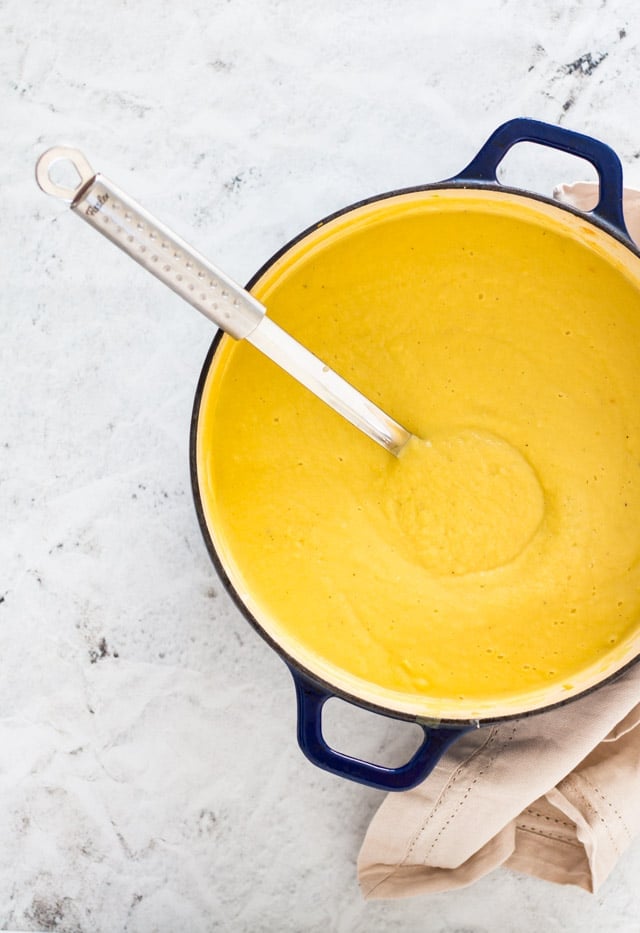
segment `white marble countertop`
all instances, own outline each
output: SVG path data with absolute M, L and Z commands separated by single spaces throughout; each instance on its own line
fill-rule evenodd
M 0 193 L 2 256 L 0 484 L 3 532 L 0 547 L 0 928 L 21 930 L 317 933 L 610 931 L 637 933 L 640 911 L 640 840 L 631 848 L 597 896 L 500 871 L 462 892 L 400 902 L 363 902 L 356 883 L 355 862 L 363 833 L 383 795 L 316 770 L 297 751 L 293 687 L 282 661 L 258 638 L 227 598 L 207 556 L 191 501 L 187 450 L 192 400 L 201 365 L 213 335 L 208 323 L 35 187 L 35 159 L 48 145 L 71 144 L 232 275 L 244 282 L 286 239 L 337 208 L 381 191 L 443 179 L 463 167 L 494 127 L 511 116 L 530 115 L 602 137 L 621 154 L 628 184 L 640 184 L 640 130 L 634 117 L 640 71 L 638 6 L 630 0 L 441 2 L 242 0 L 114 0 L 101 7 L 74 0 L 5 0 L 0 7 L 2 150 Z M 594 174 L 565 156 L 524 145 L 504 162 L 505 179 L 548 193 L 556 182 Z M 402 743 L 393 724 L 371 724 L 370 746 Z M 340 729 L 346 748 L 358 738 L 361 720 L 346 719 Z

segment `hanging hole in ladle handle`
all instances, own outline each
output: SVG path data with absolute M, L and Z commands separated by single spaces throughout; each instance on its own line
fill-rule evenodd
M 47 150 L 39 159 L 36 166 L 36 179 L 39 186 L 46 193 L 71 203 L 84 186 L 94 178 L 95 173 L 82 153 L 72 148 L 59 146 Z M 56 182 L 51 173 L 53 166 L 62 161 L 68 162 L 67 168 L 71 168 L 77 177 L 77 182 L 74 188 Z

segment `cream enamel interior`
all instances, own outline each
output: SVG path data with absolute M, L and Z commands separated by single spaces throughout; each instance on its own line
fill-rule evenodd
M 639 651 L 640 591 L 640 419 L 636 399 L 640 358 L 640 272 L 638 259 L 628 248 L 581 217 L 541 201 L 498 190 L 438 189 L 398 195 L 356 208 L 309 232 L 265 271 L 253 289 L 272 317 L 413 432 L 428 440 L 427 463 L 391 458 L 247 345 L 224 337 L 214 357 L 202 393 L 196 443 L 198 487 L 209 535 L 235 590 L 264 631 L 302 666 L 341 691 L 368 703 L 429 721 L 497 718 L 542 708 L 579 694 L 624 666 Z

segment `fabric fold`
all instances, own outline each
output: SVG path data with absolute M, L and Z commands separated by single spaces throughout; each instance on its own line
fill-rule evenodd
M 369 827 L 359 856 L 358 871 L 363 894 L 369 898 L 392 898 L 464 887 L 501 865 L 561 883 L 572 883 L 594 892 L 606 878 L 617 859 L 640 830 L 640 703 L 640 668 L 634 667 L 619 679 L 572 703 L 546 713 L 468 733 L 452 746 L 423 784 L 405 793 L 388 795 Z M 617 729 L 624 722 L 634 726 Z

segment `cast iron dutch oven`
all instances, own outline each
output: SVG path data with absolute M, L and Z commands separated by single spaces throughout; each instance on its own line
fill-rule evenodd
M 385 790 L 404 790 L 416 785 L 428 775 L 444 752 L 461 734 L 473 728 L 550 709 L 581 696 L 617 676 L 637 660 L 637 648 L 632 643 L 613 665 L 590 677 L 565 696 L 559 690 L 535 708 L 486 710 L 486 715 L 437 719 L 378 702 L 366 693 L 352 693 L 313 670 L 280 642 L 250 610 L 230 578 L 229 568 L 214 542 L 214 531 L 207 522 L 197 458 L 203 393 L 222 341 L 230 339 L 220 333 L 216 337 L 205 360 L 195 398 L 190 437 L 191 473 L 195 505 L 205 542 L 214 565 L 227 590 L 249 622 L 283 659 L 291 672 L 295 684 L 298 714 L 298 741 L 303 752 L 315 765 L 340 776 Z M 627 232 L 622 209 L 622 170 L 617 156 L 608 146 L 587 136 L 555 126 L 527 119 L 514 119 L 499 127 L 490 137 L 470 164 L 454 177 L 439 183 L 387 193 L 350 206 L 320 222 L 322 226 L 347 219 L 368 205 L 383 204 L 389 199 L 429 193 L 435 196 L 465 189 L 507 204 L 515 198 L 536 204 L 550 216 L 562 216 L 565 222 L 578 217 L 573 236 L 605 239 L 621 263 L 637 264 L 638 254 Z M 581 213 L 547 198 L 503 186 L 497 181 L 497 169 L 507 152 L 520 141 L 530 141 L 584 158 L 596 168 L 600 185 L 599 201 L 592 212 Z M 409 761 L 401 767 L 389 768 L 348 756 L 329 747 L 323 736 L 322 711 L 325 701 L 335 696 L 361 707 L 395 718 L 417 722 L 425 732 L 422 744 Z M 277 263 L 317 231 L 320 225 L 316 224 L 286 245 L 264 265 L 248 285 L 249 290 Z M 535 256 L 531 266 L 535 273 Z

